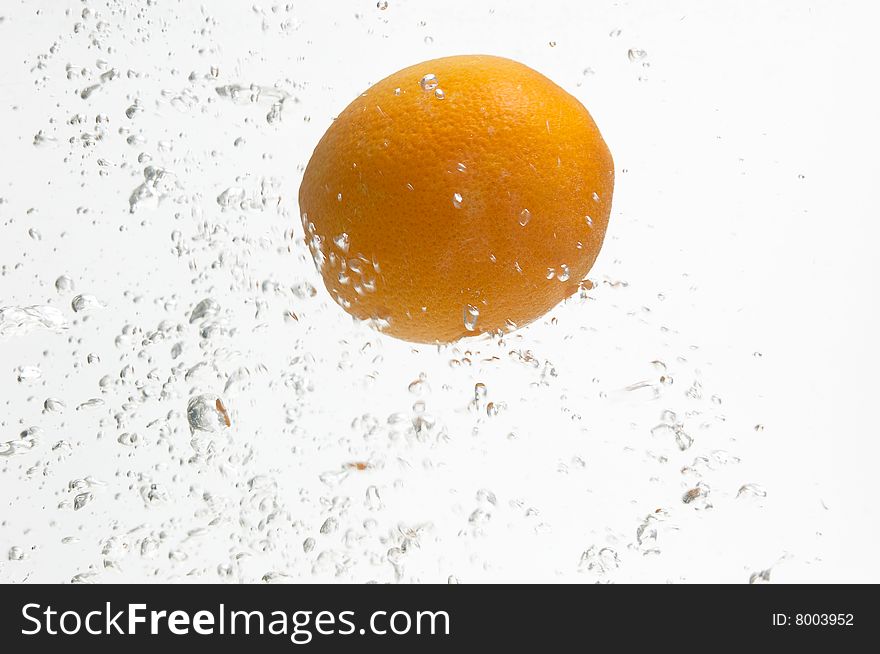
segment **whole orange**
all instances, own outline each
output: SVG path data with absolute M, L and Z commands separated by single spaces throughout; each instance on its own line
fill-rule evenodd
M 299 202 L 306 240 L 330 294 L 346 311 L 360 319 L 374 319 L 386 333 L 412 342 L 446 342 L 477 333 L 513 329 L 536 319 L 577 290 L 599 253 L 610 213 L 614 176 L 612 156 L 590 114 L 578 100 L 538 72 L 516 62 L 495 56 L 473 55 L 436 59 L 408 67 L 380 81 L 352 102 L 336 119 L 315 148 L 300 187 Z

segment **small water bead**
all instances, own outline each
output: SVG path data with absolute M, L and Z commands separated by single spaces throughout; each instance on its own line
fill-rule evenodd
M 750 574 L 749 579 L 749 584 L 765 584 L 770 582 L 772 570 L 770 569 L 766 569 Z
M 187 407 L 187 417 L 190 429 L 193 434 L 197 431 L 214 432 L 228 426 L 228 418 L 223 404 L 216 395 L 204 394 L 192 397 L 189 401 Z
M 378 489 L 375 485 L 370 485 L 365 492 L 365 506 L 369 509 L 374 511 L 382 508 L 383 504 Z
M 75 286 L 73 279 L 67 275 L 61 275 L 56 279 L 55 283 L 55 287 L 58 292 L 62 294 L 71 292 L 74 290 Z
M 457 193 L 454 193 L 452 200 L 453 205 L 456 209 L 461 208 L 463 199 L 461 194 Z
M 467 171 L 467 166 L 463 163 L 459 162 L 457 165 L 457 169 L 458 171 L 463 173 Z
M 236 206 L 240 206 L 246 196 L 244 188 L 233 186 L 226 189 L 219 194 L 216 200 L 218 205 L 224 209 Z
M 437 88 L 439 83 L 435 75 L 429 73 L 422 77 L 419 83 L 423 91 L 432 91 Z
M 558 272 L 557 278 L 560 282 L 564 282 L 570 280 L 570 272 L 569 267 L 565 264 L 561 264 L 559 274 Z
M 675 429 L 675 440 L 679 450 L 684 451 L 688 449 L 693 445 L 694 439 L 688 434 L 681 429 Z
M 47 398 L 44 403 L 44 409 L 48 412 L 57 412 L 63 410 L 65 406 L 64 402 L 58 399 L 54 398 Z
M 502 402 L 489 402 L 486 406 L 486 412 L 488 417 L 494 417 L 498 415 L 507 407 L 506 403 Z
M 205 298 L 194 307 L 189 320 L 190 324 L 206 318 L 211 318 L 215 316 L 219 313 L 220 309 L 219 303 L 211 298 Z
M 598 202 L 600 200 L 600 196 L 595 192 L 593 192 L 592 195 L 592 199 L 594 202 Z
M 475 331 L 477 322 L 479 317 L 479 309 L 473 305 L 467 304 L 463 311 L 463 316 L 464 326 L 467 331 Z
M 445 93 L 442 89 L 438 88 L 433 92 L 436 98 L 436 99 L 441 100 L 445 99 Z
M 593 220 L 591 216 L 587 215 L 586 217 L 585 215 L 585 222 L 588 227 L 592 229 L 593 225 Z
M 31 366 L 19 366 L 16 370 L 17 380 L 19 383 L 26 382 L 32 382 L 42 377 L 43 373 L 39 366 L 29 365 Z
M 71 305 L 74 312 L 81 312 L 88 311 L 100 308 L 104 306 L 96 296 L 88 294 L 84 294 L 82 295 L 78 295 L 72 300 Z
M 77 406 L 77 410 L 97 408 L 101 407 L 105 405 L 105 401 L 100 398 L 92 398 L 84 402 L 83 402 Z
M 282 113 L 283 105 L 280 101 L 275 103 L 273 103 L 269 111 L 266 116 L 266 120 L 269 125 L 274 124 L 280 121 L 282 117 Z
M 129 447 L 133 447 L 137 446 L 140 442 L 140 436 L 136 433 L 129 433 L 127 432 L 122 434 L 117 438 L 117 442 L 122 445 Z
M 13 561 L 20 561 L 25 558 L 25 554 L 24 549 L 18 546 L 14 546 L 9 549 L 8 554 L 8 560 Z
M 77 495 L 74 499 L 73 508 L 78 511 L 84 507 L 93 500 L 94 496 L 92 492 L 84 492 Z
M 524 227 L 530 222 L 531 218 L 531 213 L 528 208 L 523 208 L 519 215 L 518 221 L 520 226 Z
M 344 232 L 333 238 L 334 243 L 342 252 L 347 253 L 349 249 L 350 245 L 350 236 Z
M 741 485 L 736 497 L 755 497 L 762 498 L 767 496 L 767 492 L 761 485 L 753 483 Z
M 385 0 L 380 0 L 376 5 L 379 10 L 383 11 L 387 9 L 389 5 L 389 3 Z
M 645 50 L 634 48 L 630 48 L 627 53 L 628 60 L 633 63 L 643 59 L 647 56 L 647 52 Z
M 144 109 L 140 101 L 136 99 L 133 104 L 128 107 L 125 111 L 126 118 L 132 119 L 139 113 L 143 112 Z

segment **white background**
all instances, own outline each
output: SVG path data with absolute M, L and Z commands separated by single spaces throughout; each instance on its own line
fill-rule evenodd
M 27 427 L 39 427 L 28 447 L 0 459 L 0 581 L 264 580 L 407 581 L 748 581 L 752 574 L 771 569 L 770 581 L 877 582 L 877 426 L 877 164 L 876 8 L 869 2 L 404 2 L 264 3 L 6 2 L 0 6 L 0 307 L 51 305 L 63 311 L 68 329 L 0 331 L 0 452 Z M 575 299 L 501 343 L 484 340 L 445 348 L 411 347 L 355 325 L 327 298 L 301 241 L 295 192 L 312 148 L 335 114 L 370 84 L 407 64 L 458 53 L 489 53 L 522 60 L 577 96 L 593 114 L 615 158 L 617 181 L 608 239 L 590 277 L 598 285 L 590 300 Z M 216 433 L 211 456 L 193 462 L 186 401 L 200 392 L 224 397 L 234 426 Z M 213 90 L 227 83 L 279 88 L 287 95 L 279 121 L 267 122 L 273 93 L 235 103 Z M 203 339 L 189 313 L 206 296 L 218 301 L 227 331 Z M 682 453 L 669 438 L 650 435 L 665 408 L 683 417 L 694 446 Z M 148 163 L 168 169 L 164 187 L 129 211 L 129 199 Z M 668 516 L 655 543 L 638 543 L 637 528 L 649 514 Z M 413 403 L 422 398 L 436 425 L 424 432 L 412 430 Z M 70 302 L 77 293 L 94 294 L 105 307 L 75 315 Z M 220 207 L 216 197 L 232 186 L 247 194 L 247 206 Z M 613 549 L 616 563 L 590 569 L 589 547 Z M 680 471 L 702 455 L 716 462 L 700 478 Z M 680 497 L 700 480 L 711 492 L 688 505 Z M 59 294 L 53 284 L 62 273 L 72 276 L 77 290 Z M 80 94 L 112 68 L 118 73 L 85 99 Z M 760 484 L 767 497 L 736 496 L 743 484 Z M 663 386 L 652 360 L 664 361 L 675 382 Z M 36 365 L 41 378 L 18 382 L 18 367 Z M 486 383 L 488 398 L 469 408 L 475 383 Z M 419 395 L 406 388 L 421 372 L 431 386 Z M 534 369 L 509 353 L 529 349 L 539 364 Z M 142 445 L 126 448 L 117 437 L 138 432 Z M 486 401 L 507 404 L 498 417 L 486 414 Z M 46 398 L 62 399 L 64 410 L 44 412 Z M 367 472 L 342 467 L 356 459 L 371 462 Z M 702 383 L 702 399 L 685 395 L 694 380 Z M 716 466 L 719 449 L 740 461 Z M 92 492 L 86 505 L 74 511 L 73 497 Z M 314 283 L 314 299 L 291 289 Z M 103 406 L 76 408 L 91 397 L 104 399 Z M 143 345 L 164 319 L 161 338 Z M 125 116 L 136 98 L 144 111 Z M 381 506 L 364 494 L 378 488 Z M 648 53 L 633 63 L 629 48 Z M 226 389 L 231 373 L 245 378 Z

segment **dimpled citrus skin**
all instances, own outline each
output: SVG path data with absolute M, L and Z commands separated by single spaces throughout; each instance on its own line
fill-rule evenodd
M 329 292 L 350 314 L 362 319 L 379 318 L 384 332 L 411 342 L 448 342 L 483 332 L 508 331 L 536 319 L 577 290 L 599 253 L 610 213 L 614 178 L 612 157 L 588 111 L 580 102 L 544 76 L 517 62 L 493 56 L 471 55 L 435 59 L 400 70 L 371 87 L 340 114 L 318 144 L 304 174 L 298 197 L 305 236 Z M 422 79 L 434 74 L 440 94 Z

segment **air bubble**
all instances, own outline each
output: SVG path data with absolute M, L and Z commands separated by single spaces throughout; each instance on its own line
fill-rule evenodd
M 423 91 L 432 91 L 437 88 L 439 83 L 435 75 L 429 73 L 422 77 L 419 83 Z
M 470 304 L 469 304 L 464 307 L 463 316 L 464 326 L 467 331 L 475 331 L 477 323 L 480 313 L 478 308 Z

